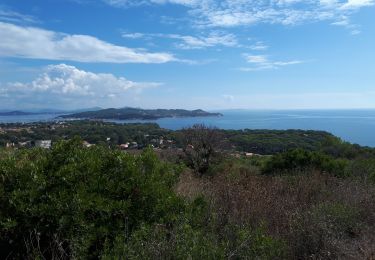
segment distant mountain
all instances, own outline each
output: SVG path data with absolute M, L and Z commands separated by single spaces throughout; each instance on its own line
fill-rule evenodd
M 84 112 L 91 111 L 96 111 L 104 109 L 100 107 L 93 107 L 91 108 L 87 108 L 71 110 L 64 110 L 51 108 L 41 109 L 29 109 L 21 111 L 19 110 L 0 110 L 0 115 L 3 116 L 16 116 L 27 115 L 48 114 L 54 114 L 58 115 L 63 114 L 71 114 Z
M 76 113 L 87 112 L 96 111 L 103 110 L 103 108 L 101 107 L 92 107 L 90 108 L 77 109 L 73 110 L 67 112 L 72 113 Z
M 54 109 L 48 109 L 32 110 L 28 111 L 34 113 L 39 114 L 66 114 L 79 113 L 89 111 L 97 111 L 102 109 L 104 108 L 98 107 L 93 107 L 91 108 L 87 108 L 70 110 Z
M 19 111 L 8 111 L 4 112 L 0 112 L 0 116 L 20 116 L 29 115 L 33 115 L 34 113 Z
M 195 110 L 171 109 L 151 109 L 131 108 L 127 107 L 116 109 L 114 108 L 104 109 L 96 111 L 88 111 L 79 113 L 75 113 L 59 116 L 62 118 L 74 118 L 97 119 L 106 119 L 129 120 L 133 119 L 152 120 L 161 118 L 180 117 L 198 117 L 219 116 L 223 115 L 219 113 L 212 113 L 204 111 L 200 109 Z

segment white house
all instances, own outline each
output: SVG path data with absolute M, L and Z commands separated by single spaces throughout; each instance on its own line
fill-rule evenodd
M 52 144 L 52 141 L 50 140 L 39 140 L 35 142 L 35 146 L 38 147 L 40 147 L 46 149 L 50 149 Z

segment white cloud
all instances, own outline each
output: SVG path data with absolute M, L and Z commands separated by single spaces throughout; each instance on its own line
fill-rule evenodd
M 26 23 L 36 23 L 37 21 L 38 20 L 34 17 L 29 15 L 25 15 L 14 11 L 4 7 L 0 6 L 0 21 L 6 22 L 17 23 L 21 23 L 19 24 Z
M 260 64 L 267 62 L 268 62 L 267 57 L 264 55 L 256 55 L 244 54 L 244 56 L 247 61 L 247 62 L 252 63 L 262 63 Z
M 146 4 L 148 3 L 148 1 L 136 0 L 101 0 L 104 2 L 112 6 L 117 7 L 123 7 L 134 6 Z
M 142 39 L 162 38 L 176 40 L 175 44 L 174 44 L 176 48 L 183 49 L 201 49 L 205 48 L 218 46 L 233 47 L 239 47 L 240 45 L 237 38 L 234 34 L 221 32 L 222 31 L 214 31 L 207 34 L 203 34 L 195 36 L 190 35 L 172 34 L 151 33 L 147 34 L 143 33 L 124 33 L 121 35 L 125 38 L 136 39 L 144 38 Z
M 351 31 L 352 36 L 353 35 L 356 35 L 361 33 L 360 28 L 360 26 L 356 24 L 351 23 L 351 22 L 349 17 L 344 15 L 345 16 L 340 17 L 337 21 L 332 23 L 332 25 L 344 27 Z
M 246 52 L 243 56 L 247 62 L 252 65 L 249 67 L 243 67 L 238 70 L 245 71 L 256 71 L 274 69 L 278 69 L 278 68 L 286 66 L 300 64 L 305 62 L 303 61 L 298 60 L 284 61 L 275 61 L 269 60 L 269 58 L 265 55 L 258 55 L 246 54 Z
M 368 6 L 371 6 L 375 4 L 373 0 L 348 0 L 348 1 L 340 7 L 343 9 L 356 9 Z
M 196 0 L 101 0 L 104 2 L 112 6 L 117 7 L 126 7 L 137 6 L 147 4 L 178 4 L 188 6 L 193 6 L 195 5 L 200 1 Z
M 219 45 L 229 47 L 233 47 L 239 45 L 235 35 L 231 34 L 226 34 L 218 32 L 213 32 L 205 36 L 194 36 L 180 35 L 174 34 L 166 35 L 166 37 L 180 40 L 181 42 L 176 44 L 177 47 L 184 49 L 200 49 L 204 48 L 217 46 Z
M 146 36 L 142 33 L 124 33 L 123 32 L 122 37 L 126 38 L 135 39 L 139 39 L 144 37 Z
M 107 103 L 126 102 L 130 90 L 136 93 L 145 88 L 156 87 L 161 85 L 161 83 L 149 82 L 134 82 L 122 77 L 117 77 L 111 74 L 89 72 L 64 64 L 47 66 L 41 74 L 35 79 L 28 83 L 14 82 L 0 85 L 0 99 L 3 105 L 9 102 L 24 106 L 30 104 L 43 104 L 47 103 L 65 106 L 64 102 L 69 101 L 68 105 L 81 107 L 86 105 L 95 104 L 103 105 Z M 41 103 L 40 100 L 46 100 Z
M 257 51 L 267 50 L 268 48 L 268 46 L 263 43 L 264 42 L 259 41 L 257 42 L 256 43 L 252 45 L 247 47 L 248 48 L 252 50 Z
M 91 36 L 85 35 L 75 35 L 65 34 L 33 27 L 24 27 L 8 23 L 0 22 L 0 56 L 9 57 L 55 60 L 66 60 L 82 62 L 98 62 L 121 63 L 163 63 L 177 60 L 172 54 L 166 53 L 152 53 L 141 50 L 128 48 L 128 47 L 114 45 Z
M 195 18 L 194 21 L 196 25 L 204 27 L 228 27 L 252 25 L 261 23 L 290 25 L 318 21 L 328 21 L 335 22 L 343 15 L 350 15 L 355 11 L 361 8 L 371 6 L 375 4 L 374 0 L 279 0 L 259 0 L 255 1 L 243 0 L 223 0 L 219 1 L 211 0 L 150 0 L 146 1 L 112 0 L 103 0 L 111 5 L 120 6 L 127 6 L 137 4 L 175 4 L 182 5 L 188 8 L 190 15 Z
M 356 35 L 361 34 L 361 31 L 356 29 L 352 30 L 351 33 L 352 35 Z

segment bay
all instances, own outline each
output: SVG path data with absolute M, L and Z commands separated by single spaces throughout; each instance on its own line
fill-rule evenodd
M 346 141 L 359 144 L 365 146 L 375 147 L 375 110 L 226 110 L 222 111 L 213 111 L 222 113 L 223 117 L 205 117 L 183 118 L 164 118 L 156 120 L 105 120 L 118 123 L 141 123 L 150 122 L 159 124 L 163 128 L 176 130 L 196 124 L 201 123 L 223 129 L 275 129 L 280 130 L 291 129 L 314 130 L 321 130 L 329 132 L 341 138 Z M 23 122 L 51 121 L 56 118 L 57 114 L 44 114 L 42 115 L 14 116 L 0 116 L 0 122 L 6 123 Z

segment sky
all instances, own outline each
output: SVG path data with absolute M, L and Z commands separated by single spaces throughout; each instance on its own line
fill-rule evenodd
M 0 0 L 0 110 L 43 109 L 47 108 L 72 109 L 95 107 L 123 107 L 205 109 L 210 110 L 237 109 L 318 109 L 375 108 L 375 0 L 172 0 Z

